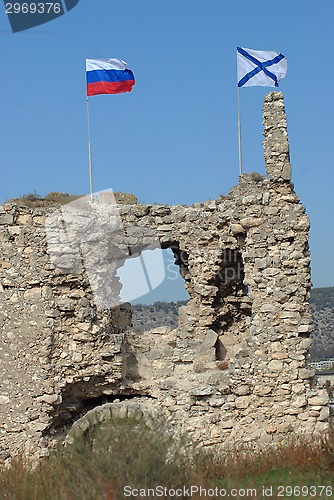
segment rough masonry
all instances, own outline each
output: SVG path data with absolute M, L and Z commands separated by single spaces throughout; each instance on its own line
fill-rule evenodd
M 280 440 L 290 434 L 324 432 L 328 427 L 328 399 L 326 391 L 315 384 L 314 372 L 307 366 L 312 324 L 308 302 L 310 285 L 310 258 L 308 244 L 309 220 L 292 184 L 284 101 L 282 93 L 270 93 L 264 99 L 264 149 L 267 177 L 254 173 L 244 175 L 225 198 L 189 206 L 143 205 L 117 205 L 126 236 L 125 246 L 137 255 L 158 238 L 162 247 L 172 249 L 190 297 L 189 303 L 180 310 L 178 328 L 171 331 L 164 327 L 138 334 L 131 326 L 131 313 L 129 304 L 107 307 L 118 294 L 121 286 L 115 272 L 125 261 L 121 253 L 116 261 L 108 258 L 115 241 L 113 224 L 115 209 L 106 195 L 93 207 L 103 225 L 96 229 L 93 215 L 81 216 L 78 224 L 91 236 L 72 245 L 70 239 L 59 246 L 59 235 L 48 232 L 56 259 L 51 259 L 46 237 L 47 222 L 51 217 L 62 218 L 64 213 L 58 206 L 32 209 L 13 202 L 4 203 L 0 211 L 0 327 L 0 456 L 4 461 L 21 451 L 34 458 L 43 457 L 56 442 L 71 441 L 71 433 L 87 427 L 87 415 L 96 420 L 132 414 L 151 415 L 151 420 L 163 420 L 172 432 L 185 432 L 204 446 L 251 447 Z M 88 268 L 97 273 L 93 284 L 89 281 Z M 96 299 L 95 283 L 105 291 Z

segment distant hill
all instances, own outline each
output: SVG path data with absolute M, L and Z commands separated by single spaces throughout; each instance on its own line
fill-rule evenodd
M 313 343 L 310 353 L 312 359 L 316 360 L 334 357 L 334 287 L 329 287 L 327 288 L 315 288 L 311 290 L 310 306 L 315 328 L 314 332 L 312 333 Z
M 178 326 L 178 310 L 180 306 L 185 305 L 187 301 L 169 302 L 164 302 L 158 301 L 151 305 L 141 305 L 143 304 L 132 305 L 132 319 L 133 327 L 140 331 L 150 330 L 150 329 L 161 326 L 167 326 L 173 329 Z
M 312 334 L 313 344 L 310 352 L 312 360 L 326 359 L 334 356 L 334 287 L 326 288 L 315 288 L 311 290 L 310 306 L 315 329 Z M 186 300 L 177 302 L 156 302 L 151 305 L 146 305 L 138 304 L 132 306 L 133 324 L 134 328 L 140 331 L 148 330 L 158 326 L 168 326 L 172 328 L 176 328 L 178 323 L 178 308 L 186 304 Z

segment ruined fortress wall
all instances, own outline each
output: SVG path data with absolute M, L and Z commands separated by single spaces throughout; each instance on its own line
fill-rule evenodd
M 75 206 L 70 222 L 65 207 L 28 208 L 16 203 L 5 203 L 0 210 L 0 327 L 1 384 L 0 395 L 0 458 L 6 459 L 20 450 L 37 457 L 47 453 L 50 446 L 65 437 L 72 424 L 106 400 L 122 399 L 125 413 L 130 399 L 158 411 L 173 431 L 185 432 L 203 445 L 248 446 L 275 441 L 294 432 L 322 432 L 328 428 L 327 393 L 315 385 L 314 374 L 307 364 L 312 323 L 308 305 L 310 278 L 308 239 L 309 221 L 290 181 L 291 171 L 283 94 L 271 93 L 264 99 L 264 147 L 267 176 L 245 173 L 227 197 L 193 206 L 142 205 L 114 206 L 105 194 L 98 203 Z M 180 311 L 178 329 L 161 328 L 140 334 L 132 329 L 129 305 L 116 305 L 120 286 L 116 273 L 125 260 L 125 248 L 133 256 L 154 246 L 158 240 L 163 248 L 172 248 L 191 299 Z

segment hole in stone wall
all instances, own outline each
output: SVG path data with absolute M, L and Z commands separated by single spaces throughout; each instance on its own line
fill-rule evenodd
M 86 413 L 90 410 L 97 407 L 109 402 L 119 402 L 126 401 L 132 399 L 137 399 L 141 397 L 140 395 L 136 394 L 124 395 L 126 394 L 117 394 L 113 395 L 103 395 L 99 397 L 95 398 L 85 399 L 87 400 L 82 401 L 82 408 L 80 416 Z M 151 396 L 146 395 L 142 396 L 146 398 L 151 398 Z M 79 418 L 77 414 L 76 419 Z
M 188 254 L 180 249 L 177 242 L 171 242 L 163 245 L 163 249 L 147 250 L 142 251 L 139 257 L 127 259 L 122 267 L 118 269 L 117 274 L 122 284 L 121 297 L 122 301 L 128 301 L 132 306 L 132 325 L 135 330 L 142 331 L 157 327 L 165 326 L 173 329 L 177 327 L 178 321 L 178 307 L 185 305 L 189 299 L 189 295 L 185 287 L 185 281 L 188 275 Z
M 218 271 L 210 282 L 210 283 L 218 288 L 216 296 L 213 305 L 215 312 L 215 319 L 211 327 L 217 334 L 224 334 L 228 329 L 231 333 L 234 324 L 238 324 L 237 330 L 240 331 L 240 322 L 245 322 L 246 316 L 251 316 L 251 301 L 249 297 L 249 287 L 244 284 L 244 266 L 241 251 L 233 249 L 224 249 L 221 256 L 220 266 Z
M 310 337 L 310 333 L 308 332 L 300 332 L 299 334 L 298 332 L 298 337 L 304 338 L 308 338 Z
M 113 394 L 104 394 L 101 392 L 105 389 L 103 377 L 92 376 L 89 381 L 79 381 L 68 385 L 62 393 L 62 403 L 54 408 L 52 417 L 53 423 L 51 433 L 62 432 L 63 429 L 70 426 L 78 419 L 90 410 L 103 404 L 109 402 L 124 401 L 129 399 L 145 397 L 149 398 L 153 397 L 143 393 L 139 394 L 130 389 L 120 392 L 119 388 L 115 387 Z
M 214 347 L 215 347 L 216 360 L 222 361 L 223 360 L 226 358 L 227 351 L 225 347 L 219 338 L 218 338 L 216 342 Z

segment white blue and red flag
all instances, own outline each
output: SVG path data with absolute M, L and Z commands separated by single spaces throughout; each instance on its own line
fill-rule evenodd
M 86 59 L 87 96 L 91 96 L 101 94 L 115 94 L 127 92 L 130 92 L 135 82 L 135 78 L 133 73 L 126 62 L 122 60 L 113 58 L 114 59 Z
M 237 47 L 237 61 L 238 83 L 238 87 L 251 86 L 268 86 L 277 87 L 279 81 L 285 77 L 287 70 L 287 59 L 283 54 L 272 51 L 262 51 L 239 47 Z

